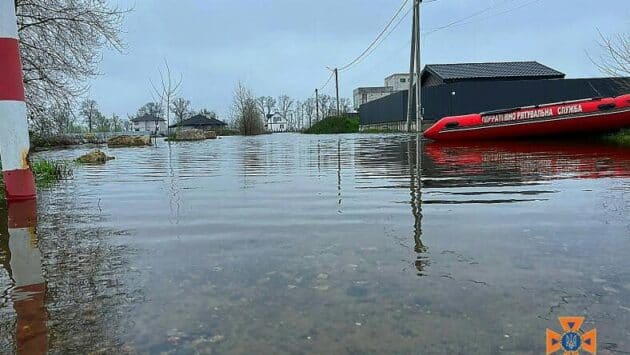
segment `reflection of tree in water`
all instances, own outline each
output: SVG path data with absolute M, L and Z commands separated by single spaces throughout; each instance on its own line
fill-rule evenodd
M 46 307 L 48 311 L 48 345 L 51 353 L 83 353 L 87 349 L 93 350 L 106 349 L 113 351 L 121 345 L 120 340 L 124 334 L 124 330 L 131 327 L 131 320 L 125 317 L 134 302 L 143 299 L 138 287 L 134 287 L 133 277 L 127 269 L 126 257 L 129 252 L 126 247 L 113 245 L 108 239 L 120 233 L 95 226 L 105 218 L 92 214 L 93 206 L 77 206 L 77 201 L 68 195 L 55 198 L 54 203 L 40 203 L 38 226 L 40 248 L 43 256 L 43 275 L 47 282 L 46 299 Z M 0 328 L 3 334 L 14 332 L 15 316 L 4 309 L 0 314 Z M 1 231 L 4 239 L 5 226 Z
M 248 177 L 260 175 L 264 174 L 267 166 L 263 160 L 263 143 L 255 137 L 246 139 L 240 147 L 241 151 L 243 175 L 243 185 L 248 187 Z

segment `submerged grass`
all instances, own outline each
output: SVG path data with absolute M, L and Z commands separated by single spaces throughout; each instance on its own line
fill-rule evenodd
M 358 117 L 344 116 L 332 116 L 326 118 L 315 124 L 303 133 L 310 134 L 330 134 L 353 133 L 359 133 L 359 121 Z
M 32 162 L 31 167 L 38 187 L 47 187 L 59 181 L 70 179 L 73 175 L 73 163 L 66 161 L 58 161 L 42 159 Z
M 605 135 L 603 138 L 605 141 L 626 147 L 630 147 L 630 129 L 623 129 L 619 131 L 618 132 Z
M 31 163 L 31 168 L 35 178 L 37 187 L 42 188 L 49 187 L 58 181 L 70 179 L 73 175 L 73 164 L 72 162 L 60 160 L 60 161 L 41 159 L 42 160 L 37 160 Z M 4 182 L 2 178 L 2 174 L 0 174 L 0 200 L 5 200 L 5 191 Z

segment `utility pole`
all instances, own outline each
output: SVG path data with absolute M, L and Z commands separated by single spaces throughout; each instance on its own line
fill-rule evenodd
M 319 120 L 319 104 L 318 91 L 319 91 L 316 87 L 315 91 L 316 103 L 315 101 L 316 111 L 316 120 L 314 121 L 318 122 Z
M 336 67 L 334 70 L 336 85 L 336 95 L 337 111 L 337 115 L 339 118 L 340 114 L 340 110 L 339 91 L 338 73 L 338 69 Z
M 416 56 L 415 61 L 416 83 L 416 132 L 422 132 L 422 108 L 421 85 L 421 33 L 420 28 L 421 12 L 420 14 L 422 0 L 416 0 L 414 5 L 416 8 L 415 14 L 416 18 Z
M 408 104 L 407 110 L 406 131 L 409 132 L 411 131 L 411 121 L 413 105 L 414 91 L 413 87 L 414 83 L 414 75 L 415 63 L 417 39 L 416 37 L 418 32 L 417 29 L 417 16 L 416 16 L 418 7 L 417 6 L 417 0 L 414 0 L 413 8 L 412 25 L 412 38 L 411 42 L 410 63 L 409 77 Z

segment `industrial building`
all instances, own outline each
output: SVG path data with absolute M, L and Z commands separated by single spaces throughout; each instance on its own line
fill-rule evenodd
M 564 73 L 534 61 L 524 62 L 474 63 L 426 65 L 421 74 L 423 116 L 426 122 L 432 122 L 447 116 L 467 114 L 516 107 L 604 96 L 614 96 L 630 92 L 630 78 L 606 78 L 566 79 Z M 380 128 L 404 130 L 406 125 L 408 88 L 360 105 L 359 109 L 361 129 Z M 415 104 L 412 113 L 415 118 Z
M 409 86 L 409 73 L 397 73 L 389 76 L 384 79 L 384 86 L 372 87 L 362 87 L 356 88 L 353 92 L 353 102 L 355 111 L 359 109 L 360 105 L 385 97 L 399 91 L 408 90 Z

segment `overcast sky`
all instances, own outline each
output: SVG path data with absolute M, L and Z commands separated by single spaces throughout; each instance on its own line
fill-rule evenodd
M 402 0 L 138 0 L 132 2 L 120 1 L 121 6 L 133 6 L 134 10 L 126 17 L 122 36 L 128 47 L 124 54 L 105 50 L 100 68 L 102 75 L 90 80 L 90 96 L 98 101 L 102 112 L 108 115 L 115 112 L 125 118 L 151 99 L 149 79 L 159 80 L 158 67 L 167 59 L 173 71 L 183 76 L 182 97 L 191 100 L 194 109 L 205 108 L 217 111 L 222 119 L 229 119 L 232 91 L 239 79 L 251 88 L 257 96 L 286 94 L 301 100 L 312 95 L 316 87 L 323 85 L 328 77 L 326 66 L 343 66 L 360 54 L 374 39 L 401 5 Z M 630 31 L 630 0 L 437 0 L 422 5 L 422 28 L 427 31 L 461 19 L 468 20 L 424 37 L 422 41 L 422 63 L 439 63 L 535 60 L 566 73 L 570 77 L 592 77 L 601 75 L 591 63 L 585 51 L 595 56 L 599 55 L 597 27 L 604 35 Z M 390 36 L 367 58 L 350 70 L 340 73 L 340 95 L 351 98 L 354 87 L 382 85 L 384 77 L 392 73 L 408 71 L 411 16 L 407 17 Z M 324 92 L 330 94 L 334 93 L 334 85 L 328 85 Z

